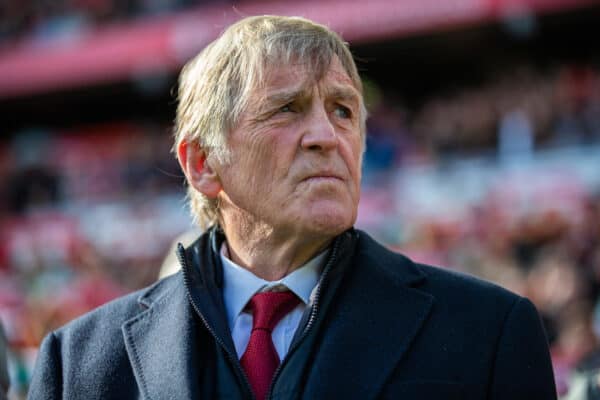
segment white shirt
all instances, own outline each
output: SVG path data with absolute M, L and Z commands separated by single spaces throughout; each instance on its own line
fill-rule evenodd
M 327 251 L 322 252 L 302 266 L 280 280 L 271 282 L 258 277 L 248 270 L 236 264 L 230 260 L 227 247 L 225 243 L 221 247 L 220 256 L 223 267 L 223 297 L 229 325 L 236 351 L 239 358 L 241 358 L 248 344 L 252 328 L 253 315 L 243 310 L 248 302 L 256 292 L 277 290 L 284 286 L 294 293 L 301 299 L 301 303 L 291 312 L 286 315 L 275 327 L 272 333 L 273 343 L 281 361 L 286 355 L 297 328 L 304 312 L 310 304 L 317 285 L 322 265 L 326 258 Z

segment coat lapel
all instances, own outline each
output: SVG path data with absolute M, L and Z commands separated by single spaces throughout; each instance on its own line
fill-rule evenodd
M 122 329 L 128 354 L 137 383 L 144 398 L 149 399 L 193 399 L 193 393 L 197 393 L 197 377 L 193 375 L 195 370 L 193 366 L 197 344 L 195 342 L 196 334 L 192 310 L 186 297 L 183 282 L 176 282 L 166 293 L 159 294 L 151 292 L 148 298 L 143 298 L 139 301 L 148 307 L 144 312 L 124 323 Z M 171 280 L 182 280 L 181 274 L 177 274 Z
M 412 341 L 419 333 L 431 309 L 434 300 L 432 296 L 415 288 L 425 278 L 420 269 L 407 259 L 383 249 L 362 233 L 360 248 L 352 261 L 354 265 L 342 285 L 324 320 L 324 334 L 309 370 L 304 398 L 352 398 L 369 399 L 376 398 L 388 378 L 410 347 Z

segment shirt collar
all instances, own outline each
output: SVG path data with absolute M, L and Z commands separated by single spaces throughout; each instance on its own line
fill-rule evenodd
M 229 324 L 232 328 L 236 318 L 243 310 L 248 302 L 255 293 L 281 285 L 285 286 L 299 297 L 305 304 L 309 303 L 311 293 L 317 284 L 319 277 L 321 267 L 324 262 L 327 255 L 328 251 L 324 251 L 310 260 L 302 266 L 283 278 L 277 281 L 267 281 L 258 277 L 248 270 L 238 265 L 230 260 L 226 243 L 224 241 L 219 252 L 223 267 L 223 296 Z

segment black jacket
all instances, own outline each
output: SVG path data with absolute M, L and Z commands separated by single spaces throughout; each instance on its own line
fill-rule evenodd
M 494 285 L 470 277 L 415 263 L 382 247 L 362 231 L 349 230 L 336 239 L 321 278 L 319 289 L 276 376 L 271 395 L 272 399 L 431 399 L 550 400 L 556 398 L 552 370 L 545 337 L 536 310 L 529 301 Z M 222 237 L 214 228 L 187 249 L 180 248 L 181 272 L 148 288 L 112 302 L 74 321 L 46 337 L 41 347 L 29 395 L 29 399 L 250 399 L 251 395 L 244 375 L 239 365 L 227 324 L 221 294 L 222 271 L 217 250 Z

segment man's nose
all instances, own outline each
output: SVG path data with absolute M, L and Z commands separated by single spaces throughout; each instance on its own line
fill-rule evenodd
M 337 147 L 338 143 L 338 138 L 337 133 L 328 113 L 324 106 L 320 106 L 313 109 L 309 115 L 304 128 L 304 132 L 301 143 L 303 149 L 314 151 L 328 151 Z

